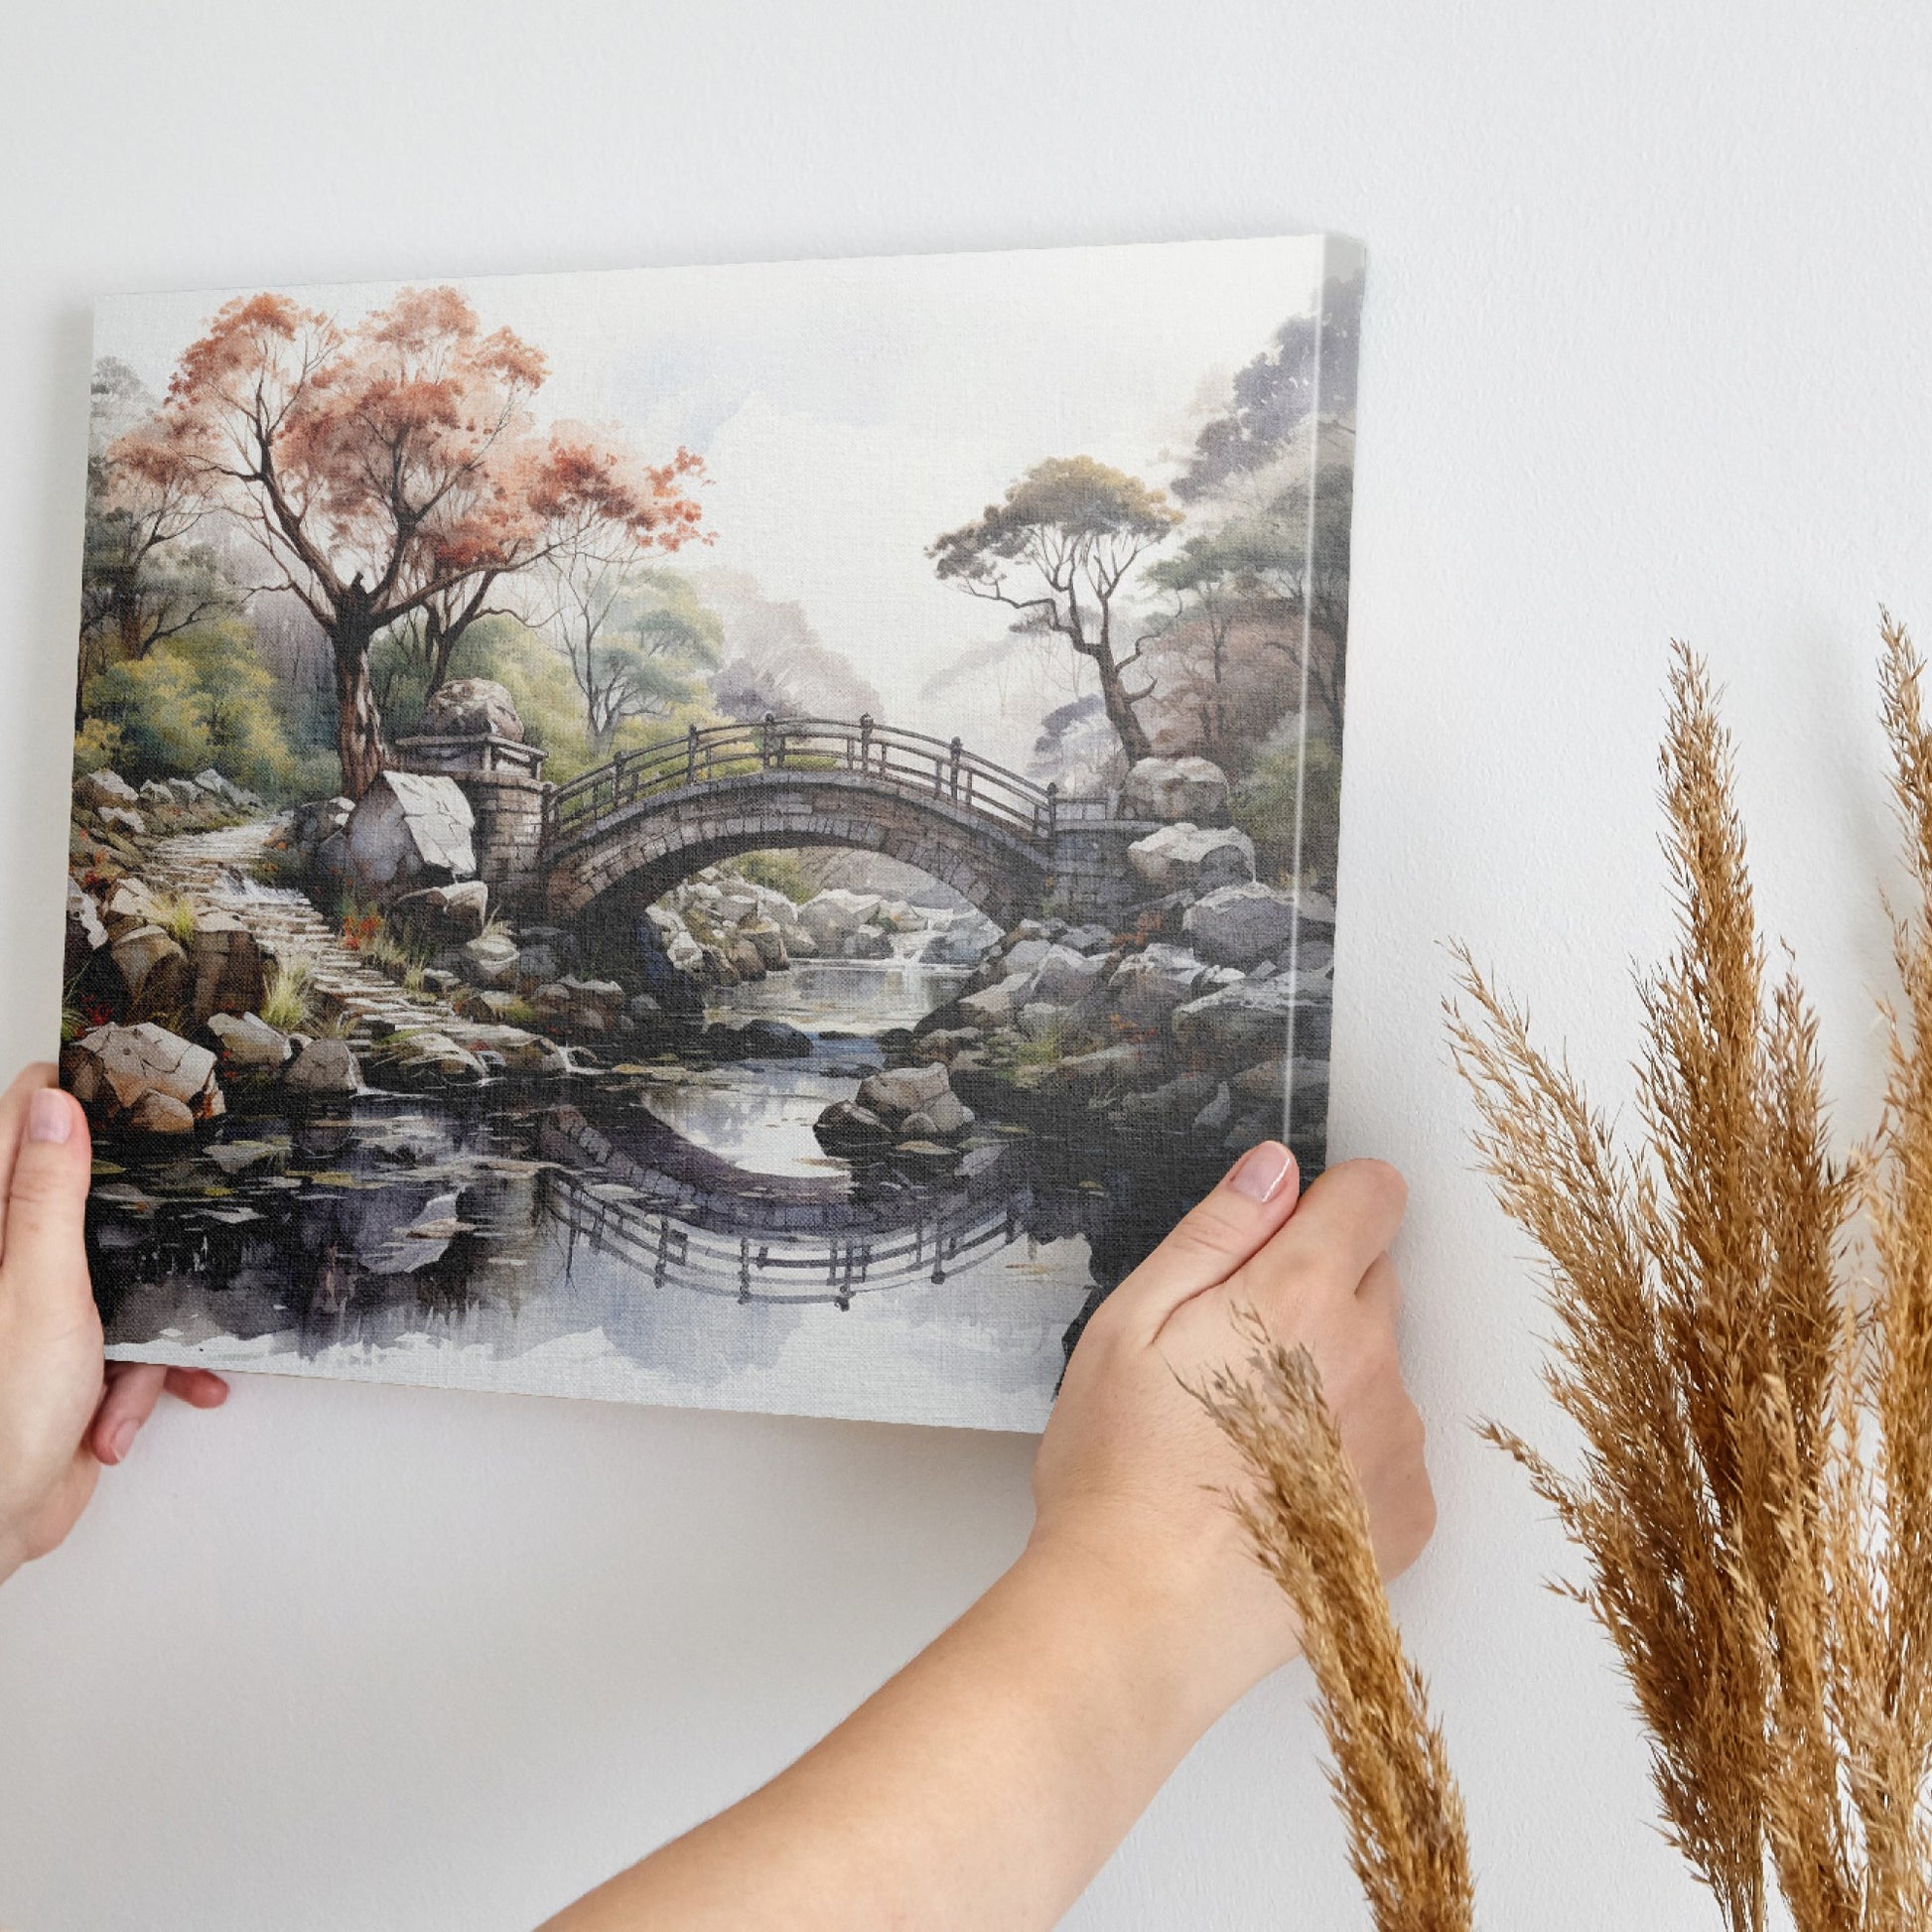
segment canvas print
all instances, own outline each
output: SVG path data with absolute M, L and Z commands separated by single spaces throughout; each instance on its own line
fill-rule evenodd
M 81 589 L 62 1067 L 96 1136 L 89 1249 L 113 1356 L 243 1369 L 995 1428 L 1040 1427 L 1083 1321 L 1245 1146 L 1285 1133 L 1311 1174 L 1324 1158 L 1362 252 L 1319 237 L 116 298 L 97 308 Z

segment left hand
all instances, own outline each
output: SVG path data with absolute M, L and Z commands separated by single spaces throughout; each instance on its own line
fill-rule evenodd
M 55 1068 L 43 1064 L 29 1067 L 0 1098 L 0 1579 L 62 1543 L 90 1497 L 101 1467 L 121 1462 L 165 1388 L 197 1408 L 216 1408 L 227 1396 L 227 1383 L 210 1371 L 103 1361 L 103 1331 L 91 1290 L 84 1245 L 84 1207 L 91 1170 L 88 1128 L 79 1103 L 54 1085 Z

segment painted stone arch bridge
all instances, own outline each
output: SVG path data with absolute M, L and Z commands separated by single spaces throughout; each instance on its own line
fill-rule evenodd
M 499 897 L 567 924 L 606 904 L 645 905 L 702 867 L 755 850 L 831 846 L 879 852 L 911 864 L 957 891 L 1005 927 L 1044 908 L 1074 920 L 1119 916 L 1135 896 L 1125 847 L 1156 828 L 1152 823 L 1116 817 L 1107 799 L 1068 798 L 949 741 L 876 722 L 767 718 L 756 723 L 690 729 L 683 739 L 622 755 L 560 787 L 541 783 L 541 752 L 500 738 L 413 739 L 400 746 L 408 769 L 446 773 L 461 783 L 476 810 L 479 867 Z

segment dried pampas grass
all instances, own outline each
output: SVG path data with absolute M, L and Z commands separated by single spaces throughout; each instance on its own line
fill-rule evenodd
M 1661 775 L 1680 938 L 1660 974 L 1640 985 L 1647 1028 L 1637 1076 L 1641 1138 L 1621 1148 L 1565 1064 L 1534 1046 L 1525 1018 L 1461 955 L 1466 1010 L 1449 1009 L 1454 1053 L 1479 1105 L 1477 1151 L 1503 1205 L 1548 1257 L 1555 1332 L 1548 1387 L 1585 1439 L 1580 1468 L 1564 1470 L 1512 1432 L 1491 1426 L 1587 1560 L 1587 1582 L 1572 1589 L 1613 1641 L 1651 1739 L 1652 1770 L 1669 1836 L 1711 1889 L 1733 1932 L 1758 1932 L 1773 1882 L 1801 1932 L 1924 1927 L 1932 1899 L 1924 1806 L 1932 1738 L 1932 746 L 1920 702 L 1920 664 L 1901 625 L 1883 619 L 1882 709 L 1916 895 L 1894 931 L 1907 1015 L 1890 1019 L 1890 1089 L 1874 1141 L 1842 1163 L 1830 1151 L 1814 1018 L 1792 973 L 1769 978 L 1733 796 L 1730 750 L 1702 663 L 1679 647 Z M 1871 1229 L 1868 1295 L 1861 1314 L 1849 1232 L 1861 1204 Z
M 1306 1350 L 1281 1346 L 1251 1313 L 1241 1323 L 1254 1347 L 1246 1376 L 1230 1371 L 1213 1376 L 1199 1398 L 1248 1465 L 1254 1485 L 1229 1497 L 1259 1560 L 1297 1607 L 1318 1693 L 1318 1713 L 1333 1761 L 1329 1779 L 1346 1821 L 1352 1865 L 1367 1895 L 1377 1932 L 1469 1932 L 1473 1890 L 1462 1806 L 1421 1677 L 1403 1653 L 1374 1558 L 1366 1503 L 1321 1396 L 1317 1371 Z
M 1755 915 L 1725 735 L 1703 664 L 1679 646 L 1661 771 L 1679 939 L 1659 973 L 1639 984 L 1646 1029 L 1637 1073 L 1638 1133 L 1621 1142 L 1566 1065 L 1534 1044 L 1525 1015 L 1459 953 L 1462 1004 L 1449 1007 L 1453 1054 L 1478 1103 L 1476 1150 L 1503 1206 L 1544 1252 L 1554 1324 L 1547 1386 L 1583 1437 L 1572 1468 L 1495 1424 L 1483 1432 L 1520 1462 L 1586 1560 L 1585 1582 L 1558 1587 L 1589 1609 L 1613 1643 L 1650 1740 L 1653 1778 L 1668 1835 L 1711 1891 L 1730 1932 L 1762 1932 L 1777 1893 L 1798 1932 L 1903 1932 L 1932 1924 L 1932 751 L 1918 658 L 1902 625 L 1882 617 L 1881 705 L 1912 895 L 1892 925 L 1903 1006 L 1886 1010 L 1890 1076 L 1872 1139 L 1840 1160 L 1828 1132 L 1815 1019 L 1792 972 L 1771 973 Z M 1253 1486 L 1232 1498 L 1262 1562 L 1301 1611 L 1355 1865 L 1380 1928 L 1467 1927 L 1471 1900 L 1461 1805 L 1417 1672 L 1403 1657 L 1375 1570 L 1366 1514 L 1307 1358 L 1256 1330 L 1249 1372 L 1218 1376 L 1202 1397 L 1247 1463 Z

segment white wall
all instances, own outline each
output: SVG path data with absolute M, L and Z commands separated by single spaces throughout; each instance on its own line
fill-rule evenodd
M 1465 1426 L 1486 1412 L 1553 1435 L 1536 1389 L 1534 1275 L 1466 1167 L 1464 1107 L 1442 1052 L 1443 938 L 1468 935 L 1613 1095 L 1635 1038 L 1625 963 L 1666 937 L 1651 793 L 1666 638 L 1696 639 L 1728 683 L 1766 915 L 1795 945 L 1819 1002 L 1848 1129 L 1869 1117 L 1884 934 L 1871 884 L 1889 864 L 1872 709 L 1874 608 L 1882 597 L 1932 629 L 1932 427 L 1926 402 L 1928 34 L 1914 7 L 1459 5 L 884 5 L 361 4 L 10 9 L 0 97 L 0 1063 L 18 1063 L 51 1039 L 90 300 L 96 291 L 1343 228 L 1368 239 L 1334 1148 L 1390 1156 L 1412 1175 L 1405 1348 L 1433 1435 L 1444 1528 L 1398 1597 L 1465 1781 L 1488 1927 L 1714 1924 L 1652 1827 L 1643 1753 L 1604 1651 L 1580 1614 L 1537 1588 L 1563 1553 L 1511 1471 Z M 1013 1440 L 268 1380 L 241 1386 L 220 1418 L 161 1417 L 66 1551 L 0 1593 L 0 1922 L 31 1928 L 514 1928 L 779 1766 L 996 1575 L 1025 1534 L 1027 1444 Z M 1070 1921 L 1083 1928 L 1360 1925 L 1295 1673 L 1259 1692 L 1198 1750 Z

